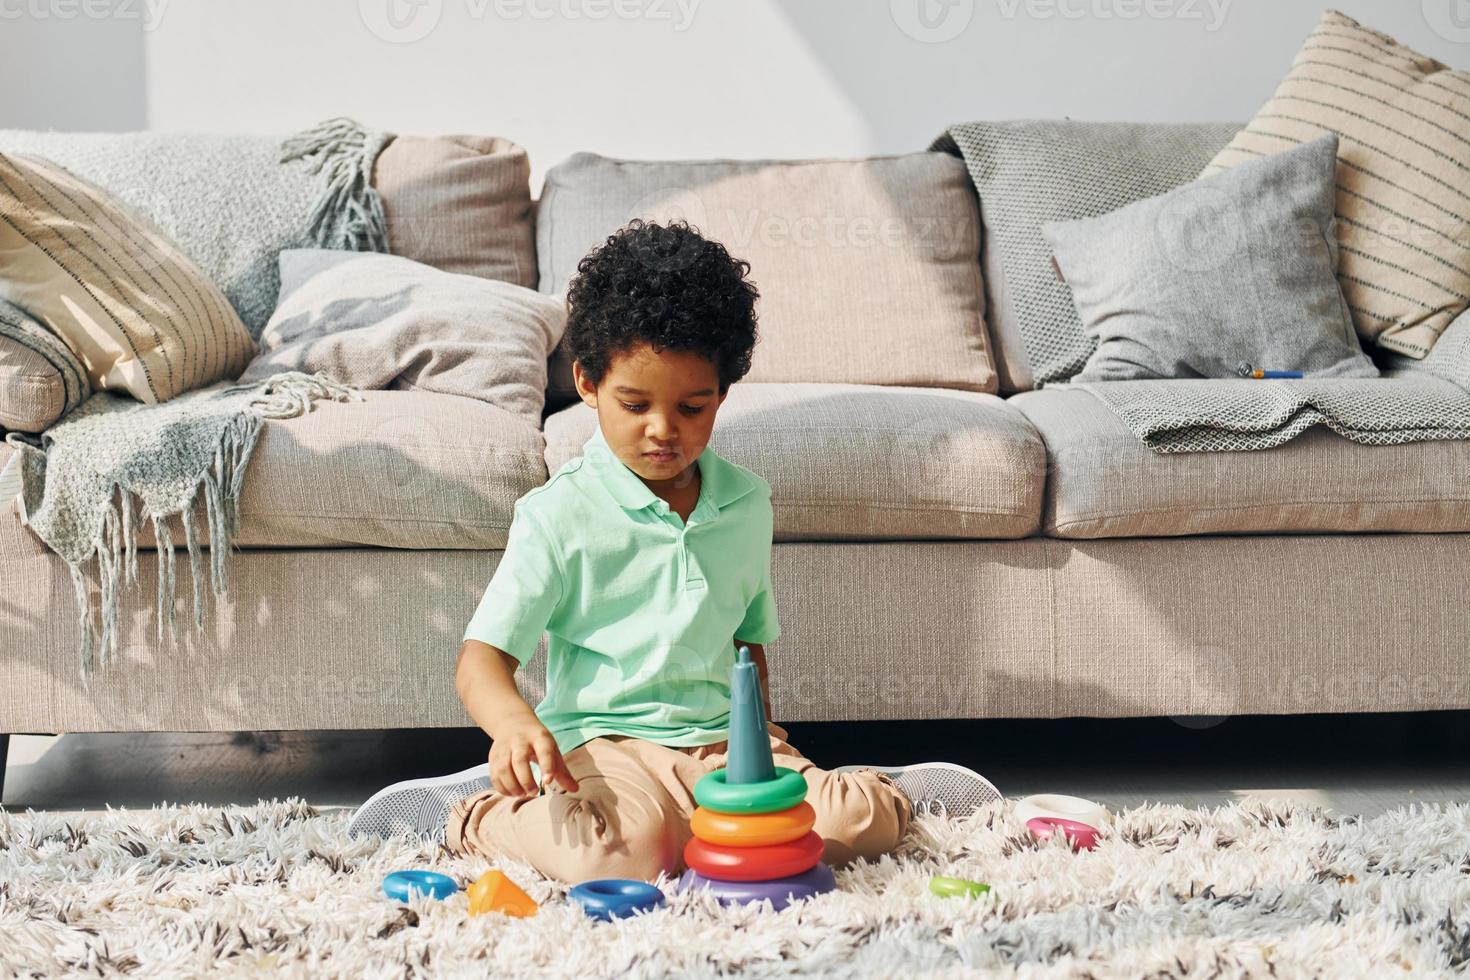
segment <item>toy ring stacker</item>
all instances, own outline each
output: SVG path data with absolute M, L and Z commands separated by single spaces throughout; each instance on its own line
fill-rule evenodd
M 695 837 L 714 844 L 741 847 L 781 844 L 801 838 L 815 825 L 815 811 L 808 802 L 803 802 L 788 810 L 756 814 L 738 814 L 722 813 L 700 807 L 696 808 L 691 818 L 691 830 Z
M 603 921 L 630 916 L 657 908 L 665 902 L 665 896 L 661 890 L 647 882 L 631 879 L 594 879 L 574 886 L 569 893 L 569 897 L 578 903 L 589 917 Z
M 790 768 L 777 766 L 775 778 L 753 783 L 730 784 L 726 780 L 726 769 L 720 769 L 706 774 L 697 781 L 695 788 L 696 803 L 707 809 L 725 813 L 768 813 L 789 809 L 804 801 L 808 788 L 805 777 Z
M 413 895 L 426 895 L 437 900 L 442 900 L 459 891 L 458 884 L 448 876 L 433 872 L 418 870 L 407 870 L 391 873 L 384 878 L 382 886 L 384 894 L 390 899 L 400 902 L 408 902 Z

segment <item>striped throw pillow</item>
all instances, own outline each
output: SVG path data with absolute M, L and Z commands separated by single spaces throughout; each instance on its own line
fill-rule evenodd
M 82 362 L 93 387 L 126 391 L 145 403 L 164 402 L 183 392 L 224 379 L 237 378 L 256 351 L 243 322 L 217 287 L 156 228 L 104 191 L 42 158 L 0 154 L 0 298 L 17 305 L 63 340 Z
M 1300 51 L 1292 68 L 1263 109 L 1205 169 L 1202 176 L 1303 143 L 1331 131 L 1339 136 L 1336 213 L 1341 251 L 1337 276 L 1361 339 L 1393 351 L 1422 359 L 1452 320 L 1470 304 L 1470 73 L 1452 70 L 1335 11 L 1327 11 Z
M 14 305 L 0 301 L 0 430 L 33 433 L 44 431 L 93 393 L 83 366 L 59 338 Z

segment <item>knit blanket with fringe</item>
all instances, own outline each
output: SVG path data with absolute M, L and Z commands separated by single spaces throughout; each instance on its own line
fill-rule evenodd
M 82 676 L 117 657 L 120 587 L 137 581 L 137 527 L 151 521 L 159 559 L 157 639 L 177 642 L 174 546 L 169 519 L 181 522 L 190 560 L 196 633 L 204 630 L 205 616 L 200 529 L 195 526 L 195 505 L 202 494 L 206 514 L 211 588 L 216 597 L 227 591 L 226 561 L 238 530 L 238 500 L 249 459 L 265 421 L 303 415 L 315 399 L 358 400 L 361 395 L 321 374 L 286 372 L 252 384 L 218 383 L 152 406 L 110 391 L 100 391 L 42 434 L 37 446 L 13 433 L 7 440 L 16 448 L 20 470 L 22 520 L 68 564 L 76 591 L 82 639 L 80 652 Z M 101 601 L 99 642 L 86 564 L 94 556 Z
M 217 597 L 227 590 L 225 564 L 238 528 L 238 500 L 249 459 L 265 421 L 305 414 L 316 399 L 353 400 L 361 395 L 325 375 L 285 372 L 250 384 L 220 382 L 151 406 L 111 391 L 96 391 L 39 436 L 11 432 L 6 439 L 17 450 L 22 520 L 69 565 L 75 587 L 81 627 L 80 664 L 84 680 L 95 667 L 117 660 L 120 597 L 123 583 L 136 584 L 136 531 L 143 521 L 152 522 L 160 561 L 158 600 L 158 638 L 176 641 L 174 547 L 169 521 L 180 521 L 190 558 L 196 631 L 203 631 L 205 588 L 196 505 L 203 496 L 210 554 L 209 586 Z M 54 147 L 90 164 L 88 175 L 113 192 L 132 199 L 146 217 L 172 217 L 177 243 L 211 278 L 220 277 L 233 304 L 263 325 L 276 300 L 276 254 L 286 242 L 356 250 L 387 251 L 386 221 L 370 179 L 375 157 L 392 136 L 367 130 L 350 120 L 334 119 L 279 143 L 268 162 L 256 151 L 233 158 L 216 138 L 201 138 L 201 157 L 189 160 L 187 135 L 164 156 L 180 166 L 177 181 L 166 171 L 145 167 L 129 178 L 124 167 L 104 167 L 105 145 L 92 139 L 79 148 L 60 140 Z M 253 201 L 271 198 L 273 188 L 296 206 L 222 214 L 217 193 L 222 186 Z M 93 609 L 87 563 L 95 564 L 101 608 Z M 311 176 L 312 195 L 301 194 L 303 171 Z M 222 238 L 234 242 L 223 254 L 211 250 Z M 204 165 L 214 169 L 207 182 L 196 179 Z M 132 194 L 119 192 L 130 179 Z M 253 227 L 243 238 L 238 226 Z
M 1314 426 L 1323 425 L 1345 438 L 1365 445 L 1393 445 L 1422 441 L 1470 438 L 1470 312 L 1455 319 L 1423 360 L 1379 352 L 1384 372 L 1380 378 L 1274 379 L 1198 379 L 1089 382 L 1045 385 L 1082 388 L 1106 404 L 1141 441 L 1156 453 L 1265 450 L 1282 444 Z
M 102 188 L 157 227 L 221 289 L 256 340 L 275 307 L 279 286 L 278 254 L 282 249 L 310 247 L 387 251 L 386 222 L 378 195 L 371 185 L 372 165 L 393 134 L 368 129 L 350 119 L 334 118 L 293 136 L 155 132 L 79 133 L 0 129 L 0 152 L 40 155 Z

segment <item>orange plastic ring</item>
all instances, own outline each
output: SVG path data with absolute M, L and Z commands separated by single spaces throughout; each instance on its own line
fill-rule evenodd
M 702 840 L 719 845 L 743 847 L 786 843 L 800 838 L 813 828 L 816 814 L 810 803 L 804 801 L 786 810 L 759 814 L 730 814 L 697 807 L 691 816 L 691 828 L 694 835 Z
M 728 881 L 762 881 L 798 875 L 816 865 L 823 857 L 825 841 L 814 832 L 810 831 L 797 840 L 779 844 L 750 847 L 731 847 L 710 843 L 694 837 L 685 845 L 684 856 L 687 866 L 706 878 Z

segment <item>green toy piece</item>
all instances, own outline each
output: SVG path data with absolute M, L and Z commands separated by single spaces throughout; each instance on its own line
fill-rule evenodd
M 929 889 L 933 894 L 943 897 L 961 897 L 976 898 L 991 891 L 988 884 L 955 877 L 939 876 L 930 878 Z
M 722 813 L 745 814 L 772 813 L 789 809 L 802 803 L 808 791 L 808 784 L 802 775 L 787 767 L 774 767 L 775 778 L 753 783 L 732 783 L 728 781 L 726 768 L 715 770 L 702 776 L 695 784 L 695 799 L 700 807 Z

